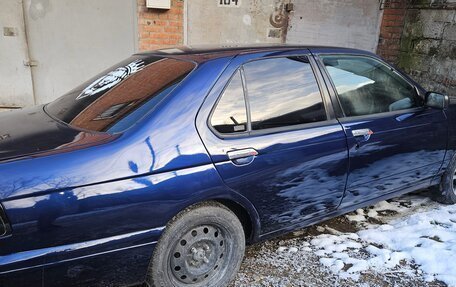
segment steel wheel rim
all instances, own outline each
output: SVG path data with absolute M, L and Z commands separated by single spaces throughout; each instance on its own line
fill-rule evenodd
M 196 227 L 189 230 L 173 244 L 173 248 L 170 254 L 169 267 L 171 271 L 170 274 L 178 282 L 186 284 L 192 284 L 203 285 L 215 278 L 219 274 L 223 274 L 220 270 L 226 268 L 229 252 L 231 248 L 229 241 L 229 235 L 224 228 L 211 224 L 207 224 Z
M 456 193 L 456 170 L 453 175 L 452 180 L 453 192 Z

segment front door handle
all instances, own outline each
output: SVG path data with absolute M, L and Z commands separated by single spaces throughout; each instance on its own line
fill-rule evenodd
M 256 158 L 254 157 L 258 155 L 258 152 L 253 148 L 244 148 L 246 149 L 241 149 L 229 151 L 227 153 L 228 158 L 236 165 L 246 165 L 251 163 Z
M 374 133 L 371 129 L 367 128 L 363 129 L 360 129 L 352 130 L 352 135 L 356 138 L 357 138 L 358 143 L 368 141 L 370 138 L 373 133 L 374 135 Z
M 365 136 L 369 136 L 373 134 L 373 131 L 367 128 L 366 129 L 362 129 L 352 130 L 352 134 L 354 137 Z

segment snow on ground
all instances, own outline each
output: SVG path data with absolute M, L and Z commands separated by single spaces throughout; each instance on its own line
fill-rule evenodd
M 247 254 L 236 280 L 232 286 L 456 286 L 456 206 L 440 205 L 428 199 L 427 194 L 414 194 L 383 202 L 328 221 L 281 238 L 252 246 L 248 249 Z

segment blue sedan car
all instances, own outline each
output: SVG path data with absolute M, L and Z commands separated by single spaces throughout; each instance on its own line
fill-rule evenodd
M 406 75 L 371 53 L 354 49 L 294 46 L 258 46 L 250 47 L 197 49 L 179 48 L 161 50 L 135 55 L 102 73 L 53 102 L 43 106 L 0 114 L 0 286 L 125 286 L 146 282 L 151 286 L 226 286 L 234 277 L 242 261 L 245 245 L 276 236 L 414 190 L 433 187 L 435 198 L 444 203 L 456 203 L 456 107 L 447 96 L 426 91 Z

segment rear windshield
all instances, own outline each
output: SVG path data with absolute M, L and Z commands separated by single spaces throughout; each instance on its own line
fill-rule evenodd
M 137 56 L 131 57 L 96 76 L 58 99 L 45 106 L 46 113 L 70 125 L 81 129 L 113 133 L 124 131 L 133 125 L 148 112 L 180 83 L 195 67 L 195 63 L 168 58 L 144 56 Z

